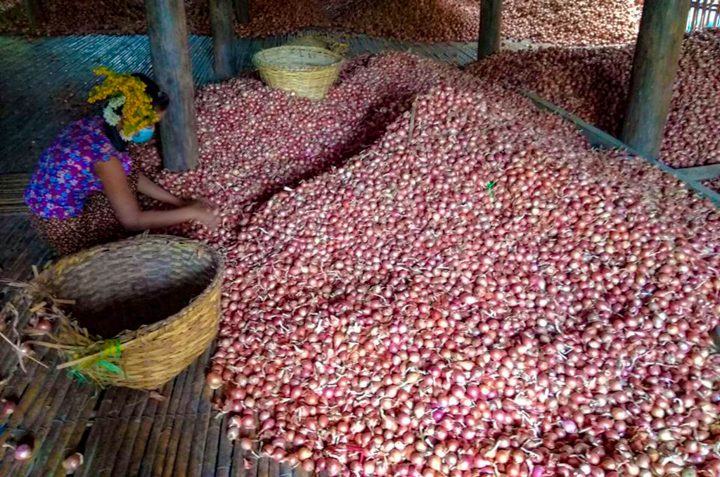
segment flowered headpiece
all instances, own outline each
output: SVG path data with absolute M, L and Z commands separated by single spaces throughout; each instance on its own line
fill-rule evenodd
M 145 93 L 146 86 L 144 82 L 129 74 L 119 74 L 106 67 L 98 67 L 93 72 L 98 76 L 103 76 L 107 78 L 100 84 L 95 86 L 90 92 L 88 102 L 92 103 L 109 99 L 108 104 L 104 109 L 103 116 L 109 124 L 115 126 L 122 123 L 120 132 L 124 139 L 128 139 L 142 129 L 157 123 L 159 119 L 149 95 Z M 115 111 L 122 106 L 122 116 L 118 115 Z

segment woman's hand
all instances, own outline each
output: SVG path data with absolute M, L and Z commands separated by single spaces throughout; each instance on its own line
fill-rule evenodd
M 189 205 L 181 206 L 172 210 L 154 210 L 144 211 L 140 209 L 135 196 L 130 188 L 121 163 L 116 157 L 104 162 L 95 165 L 95 171 L 103 185 L 103 190 L 109 201 L 120 223 L 129 230 L 142 230 L 162 228 L 193 220 L 199 221 L 209 228 L 214 229 L 219 225 L 219 218 L 214 208 L 203 202 L 194 202 Z
M 196 221 L 201 223 L 211 230 L 217 229 L 220 223 L 218 211 L 207 202 L 203 200 L 197 200 L 192 202 L 187 206 L 191 209 Z
M 143 174 L 139 172 L 137 186 L 139 192 L 155 200 L 178 207 L 182 207 L 184 205 L 183 201 L 173 195 L 152 181 Z

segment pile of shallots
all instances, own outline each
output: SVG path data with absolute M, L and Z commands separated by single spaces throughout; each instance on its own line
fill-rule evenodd
M 563 1 L 551 0 L 506 0 L 503 5 L 503 28 L 508 38 L 560 45 L 604 45 L 629 43 L 635 41 L 638 31 L 641 9 L 635 1 L 617 0 L 604 0 L 600 1 L 586 0 Z
M 630 47 L 616 48 L 608 47 L 594 49 L 574 49 L 554 48 L 502 53 L 470 66 L 468 70 L 488 81 L 499 82 L 532 91 L 612 134 L 619 134 L 627 101 L 634 49 Z M 690 35 L 685 40 L 660 158 L 669 165 L 676 167 L 688 167 L 720 162 L 720 113 L 720 93 L 720 69 L 716 66 L 720 60 L 720 30 L 715 29 Z
M 241 36 L 268 36 L 300 31 L 306 28 L 329 28 L 423 42 L 450 41 L 472 41 L 477 39 L 479 20 L 479 2 L 475 0 L 397 0 L 375 1 L 341 0 L 250 0 L 250 24 L 236 26 Z M 560 2 L 556 0 L 507 0 L 503 12 L 503 34 L 506 38 L 564 45 L 588 45 L 625 43 L 633 41 L 637 33 L 639 18 L 638 9 L 633 0 L 576 1 Z M 47 0 L 43 5 L 46 20 L 40 26 L 39 31 L 32 31 L 23 13 L 21 1 L 16 3 L 13 11 L 8 12 L 7 21 L 0 21 L 0 32 L 20 34 L 66 35 L 102 33 L 128 34 L 145 32 L 146 25 L 143 0 Z M 208 2 L 199 0 L 185 1 L 189 31 L 199 34 L 210 34 Z
M 180 175 L 160 174 L 166 185 L 201 195 L 216 194 L 228 210 L 222 243 L 227 255 L 220 336 L 206 381 L 223 392 L 217 408 L 230 414 L 228 438 L 240 439 L 241 446 L 310 471 L 325 471 L 329 475 L 448 476 L 695 475 L 716 475 L 720 470 L 720 414 L 719 361 L 708 333 L 717 325 L 720 308 L 720 214 L 669 176 L 621 154 L 591 150 L 574 128 L 539 110 L 513 91 L 482 83 L 432 64 L 403 55 L 389 55 L 355 66 L 325 102 L 313 104 L 268 91 L 248 79 L 208 88 L 198 95 L 203 163 L 199 172 Z M 443 81 L 429 92 L 388 107 L 403 114 L 383 112 L 382 94 L 364 115 L 397 116 L 371 146 L 361 151 L 340 145 L 365 121 L 345 111 L 364 101 L 357 91 L 410 88 L 413 82 L 431 84 L 421 73 L 426 68 Z M 230 219 L 244 200 L 253 200 L 253 177 L 273 191 L 284 179 L 324 169 L 329 163 L 337 166 L 273 195 L 249 217 Z M 359 153 L 340 165 L 343 153 Z M 322 112 L 335 103 L 335 114 Z M 318 114 L 295 113 L 308 108 Z
M 459 78 L 463 74 L 452 67 L 409 54 L 392 53 L 374 57 L 362 56 L 346 62 L 338 81 L 323 101 L 318 102 L 290 96 L 283 92 L 267 88 L 258 80 L 246 78 L 235 79 L 226 83 L 210 85 L 199 91 L 196 100 L 200 149 L 200 166 L 192 172 L 180 174 L 160 170 L 160 160 L 155 147 L 137 147 L 133 153 L 141 167 L 160 184 L 180 197 L 204 197 L 222 208 L 223 223 L 219 231 L 210 236 L 198 230 L 199 236 L 224 245 L 235 238 L 236 229 L 245 225 L 248 214 L 256 203 L 262 202 L 274 193 L 295 184 L 304 178 L 315 175 L 358 153 L 385 133 L 386 126 L 410 108 L 414 97 L 447 78 Z M 192 233 L 189 228 L 179 230 L 184 234 Z

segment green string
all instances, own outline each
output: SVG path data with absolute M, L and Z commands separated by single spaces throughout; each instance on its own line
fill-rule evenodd
M 83 384 L 88 383 L 88 380 L 86 376 L 76 368 L 72 368 L 69 372 L 69 374 L 72 378 L 78 382 Z
M 494 181 L 489 181 L 487 184 L 487 191 L 490 197 L 492 203 L 495 199 L 493 188 L 496 186 L 496 182 Z
M 106 370 L 111 373 L 120 375 L 124 374 L 122 369 L 120 367 L 104 358 L 120 358 L 122 354 L 121 342 L 117 339 L 109 342 L 100 353 L 99 360 L 82 367 L 89 367 L 98 366 Z M 69 372 L 70 376 L 81 383 L 88 383 L 88 378 L 81 370 L 81 366 L 74 366 Z
M 123 374 L 122 369 L 118 366 L 106 360 L 101 360 L 96 364 L 104 368 L 110 372 L 114 374 Z

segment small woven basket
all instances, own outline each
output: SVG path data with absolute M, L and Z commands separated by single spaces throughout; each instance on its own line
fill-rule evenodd
M 302 46 L 286 45 L 260 51 L 254 56 L 253 61 L 263 81 L 271 87 L 294 93 L 299 96 L 315 100 L 323 99 L 339 75 L 343 56 L 324 48 L 309 46 Z
M 39 318 L 49 318 L 56 323 L 52 338 L 31 343 L 57 349 L 67 361 L 57 367 L 68 370 L 79 379 L 93 381 L 102 387 L 110 385 L 149 390 L 158 388 L 179 374 L 206 350 L 216 336 L 220 315 L 220 301 L 223 263 L 220 254 L 199 242 L 165 235 L 148 235 L 96 247 L 61 259 L 38 275 L 26 288 L 24 294 L 29 300 L 30 310 Z
M 288 42 L 288 45 L 295 46 L 307 46 L 327 49 L 328 50 L 340 55 L 344 55 L 349 46 L 347 43 L 337 41 L 329 36 L 314 34 L 308 34 L 296 38 Z

